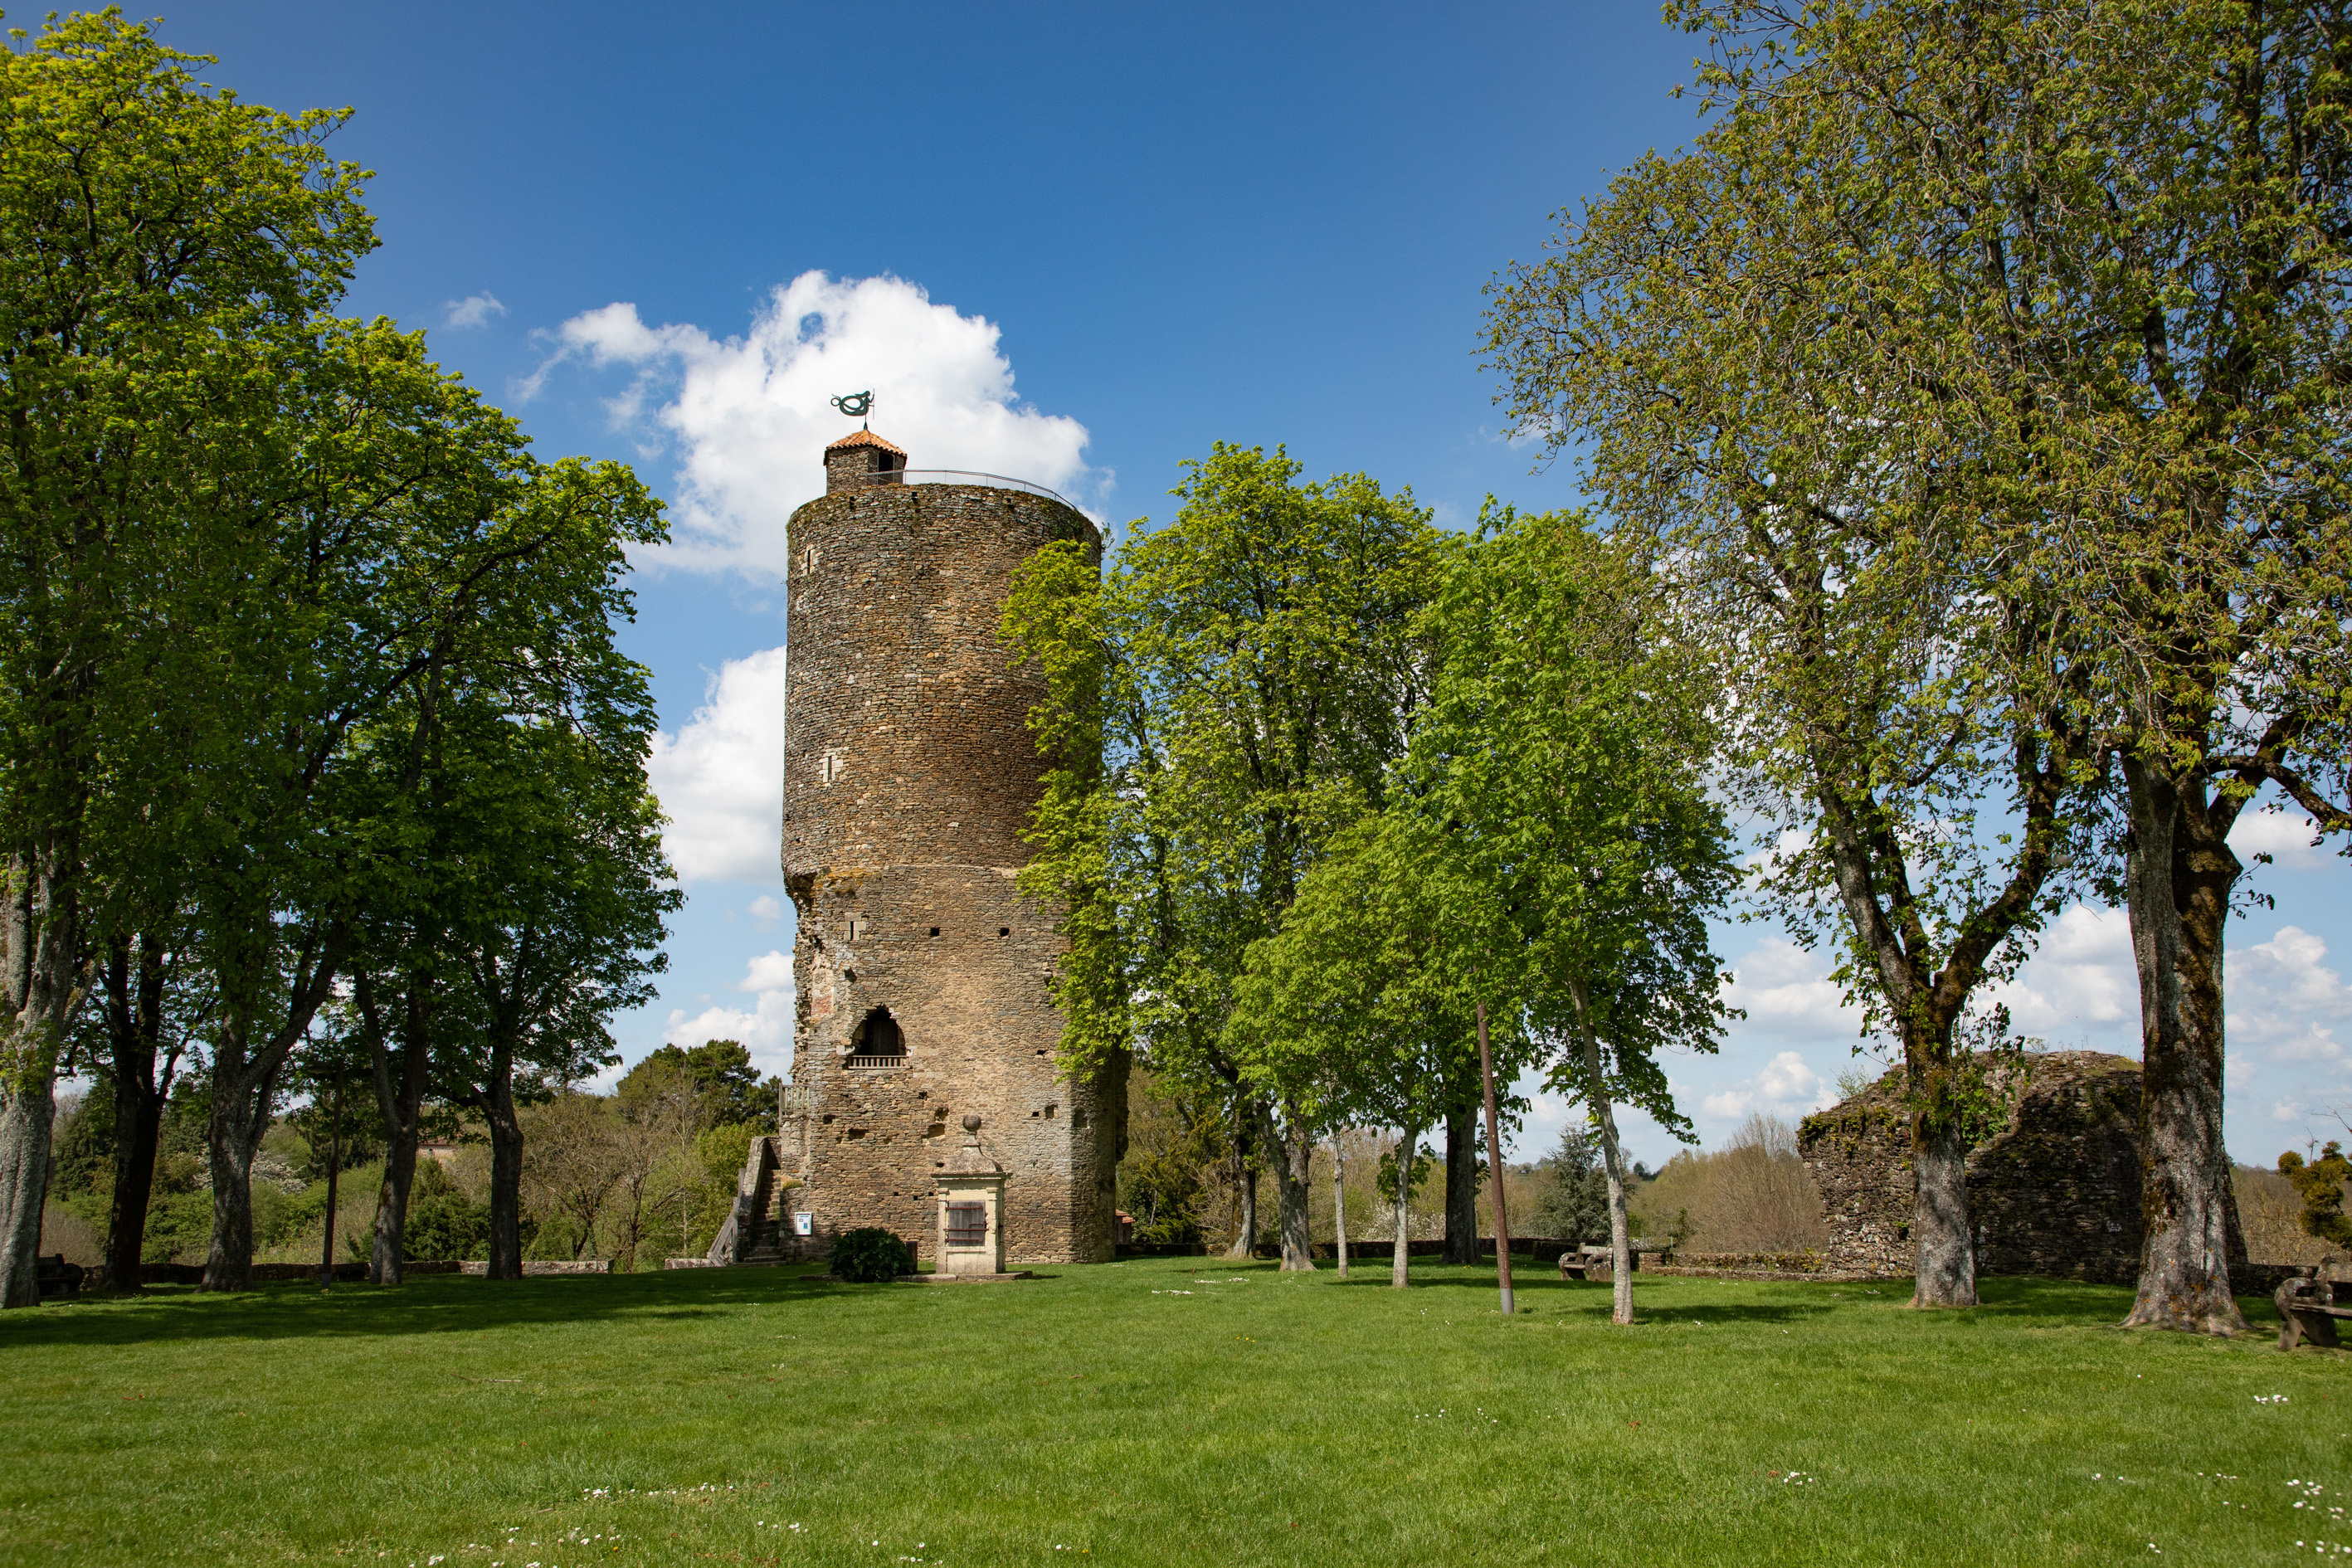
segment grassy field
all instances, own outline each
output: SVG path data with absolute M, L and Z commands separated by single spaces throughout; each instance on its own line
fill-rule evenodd
M 754 1269 L 491 1283 L 435 1276 L 399 1289 L 283 1287 L 228 1299 L 174 1294 L 0 1314 L 0 1562 L 31 1563 L 382 1562 L 394 1568 L 725 1563 L 808 1564 L 1220 1563 L 2114 1563 L 2134 1559 L 2248 1565 L 2351 1552 L 2352 1356 L 2115 1331 L 2126 1291 L 2041 1282 L 1991 1280 L 1981 1310 L 1909 1313 L 1897 1289 L 1643 1279 L 1639 1327 L 1610 1326 L 1606 1287 L 1523 1281 L 1518 1316 L 1496 1314 L 1490 1271 L 1416 1267 L 1418 1289 L 1392 1292 L 1378 1267 L 1348 1282 L 1189 1260 L 1135 1260 L 1005 1287 L 841 1286 Z

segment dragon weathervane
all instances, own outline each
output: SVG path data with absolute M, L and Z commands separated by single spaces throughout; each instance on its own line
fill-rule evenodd
M 875 395 L 870 389 L 851 394 L 835 396 L 830 399 L 834 406 L 845 416 L 866 421 L 875 402 Z M 870 428 L 870 422 L 863 425 L 863 428 Z

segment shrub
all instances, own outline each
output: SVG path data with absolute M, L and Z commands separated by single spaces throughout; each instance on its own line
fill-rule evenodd
M 862 1227 L 846 1232 L 835 1241 L 829 1258 L 832 1272 L 841 1279 L 858 1282 L 884 1282 L 915 1271 L 915 1261 L 905 1243 L 890 1232 L 877 1227 Z

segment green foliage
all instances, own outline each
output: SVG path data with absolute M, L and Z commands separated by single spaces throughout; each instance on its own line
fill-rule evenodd
M 411 1259 L 478 1258 L 485 1256 L 488 1237 L 488 1207 L 477 1204 L 446 1173 L 437 1159 L 419 1159 L 403 1236 L 403 1257 Z
M 193 1168 L 186 1183 L 165 1187 L 160 1170 L 156 1192 L 151 1203 L 142 1249 L 143 1262 L 203 1262 L 208 1250 L 213 1219 L 212 1192 L 193 1186 Z M 178 1158 L 193 1166 L 193 1159 L 184 1155 Z
M 616 1091 L 624 1115 L 637 1115 L 657 1100 L 683 1097 L 692 1101 L 692 1119 L 703 1126 L 750 1125 L 771 1121 L 775 1112 L 774 1079 L 763 1083 L 740 1042 L 715 1039 L 690 1049 L 665 1044 L 646 1055 L 620 1079 Z
M 1596 1137 L 1591 1131 L 1571 1126 L 1563 1129 L 1559 1147 L 1536 1166 L 1537 1199 L 1530 1212 L 1514 1224 L 1515 1230 L 1523 1226 L 1528 1235 L 1580 1241 L 1605 1239 L 1609 1233 L 1607 1179 Z
M 1222 1039 L 1247 945 L 1277 929 L 1303 878 L 1333 834 L 1381 800 L 1386 765 L 1401 752 L 1420 689 L 1421 648 L 1412 627 L 1443 548 L 1424 510 L 1358 474 L 1307 485 L 1286 454 L 1217 444 L 1207 460 L 1188 464 L 1176 518 L 1160 529 L 1132 531 L 1109 573 L 1097 578 L 1076 546 L 1049 547 L 1019 572 L 1003 616 L 1005 639 L 1044 672 L 1049 691 L 1030 720 L 1051 770 L 1026 837 L 1036 852 L 1021 875 L 1024 890 L 1062 903 L 1071 948 L 1053 983 L 1066 1022 L 1061 1055 L 1071 1068 L 1097 1068 L 1132 1044 L 1162 1075 L 1190 1091 L 1232 1095 L 1242 1079 Z
M 2337 1142 L 2329 1141 L 2317 1157 L 2308 1163 L 2292 1151 L 2281 1154 L 2277 1170 L 2289 1180 L 2304 1205 L 2298 1222 L 2305 1234 L 2352 1249 L 2352 1217 L 2345 1214 L 2345 1186 L 2352 1178 L 2352 1163 L 2346 1159 Z
M 1430 936 L 1506 1033 L 1563 1045 L 1551 1082 L 1601 1112 L 1601 1101 L 1636 1104 L 1670 1130 L 1686 1127 L 1655 1058 L 1664 1048 L 1711 1051 L 1729 1010 L 1706 924 L 1731 892 L 1738 870 L 1722 811 L 1708 791 L 1713 737 L 1705 671 L 1666 636 L 1643 557 L 1570 513 L 1524 517 L 1507 510 L 1487 517 L 1479 546 L 1458 560 L 1430 617 L 1441 661 L 1431 700 L 1400 773 L 1389 825 L 1398 868 L 1433 908 Z
M 110 1073 L 100 1072 L 70 1115 L 63 1120 L 53 1146 L 54 1170 L 51 1192 L 60 1197 L 111 1188 L 116 1144 L 116 1102 Z
M 836 1238 L 829 1256 L 830 1272 L 842 1280 L 864 1283 L 885 1282 L 915 1272 L 915 1260 L 902 1239 L 880 1227 L 858 1227 L 846 1232 Z

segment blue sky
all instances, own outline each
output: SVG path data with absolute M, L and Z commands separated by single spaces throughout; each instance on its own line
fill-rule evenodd
M 1179 464 L 1219 439 L 1286 447 L 1314 474 L 1362 469 L 1463 522 L 1489 493 L 1530 507 L 1573 501 L 1569 473 L 1537 474 L 1501 433 L 1475 352 L 1483 285 L 1500 266 L 1540 250 L 1558 210 L 1602 187 L 1610 170 L 1690 134 L 1693 46 L 1643 5 L 1051 7 L 296 5 L 246 1 L 177 5 L 161 29 L 176 47 L 222 57 L 208 79 L 276 108 L 353 107 L 333 151 L 369 168 L 383 247 L 362 266 L 349 308 L 430 329 L 433 352 L 522 418 L 542 452 L 628 459 L 673 505 L 679 543 L 643 562 L 628 650 L 652 669 L 665 731 L 656 766 L 688 892 L 661 1003 L 618 1023 L 630 1060 L 668 1038 L 744 1037 L 772 1069 L 789 1059 L 791 919 L 774 869 L 784 619 L 777 571 L 783 517 L 818 487 L 816 449 L 847 426 L 824 397 L 876 385 L 876 428 L 911 448 L 914 465 L 1003 472 L 1055 485 L 1115 528 L 1166 514 Z M 2232 928 L 2231 1144 L 2264 1163 L 2352 1101 L 2352 1071 L 2333 1031 L 2352 1023 L 2343 866 L 2272 820 L 2256 826 L 2288 863 L 2256 874 L 2278 902 Z M 1674 1063 L 1676 1089 L 1711 1141 L 1755 1109 L 1798 1115 L 1830 1098 L 1854 1035 L 1822 971 L 1766 922 L 1724 928 L 1749 1016 L 1717 1057 Z M 2121 916 L 2073 910 L 2010 998 L 2023 1027 L 2054 1043 L 2137 1053 L 2137 1005 Z M 1529 1152 L 1556 1134 L 1565 1108 L 1542 1100 L 1520 1142 Z M 1633 1151 L 1661 1160 L 1672 1142 L 1636 1123 Z

